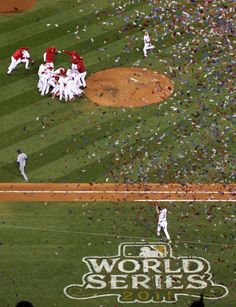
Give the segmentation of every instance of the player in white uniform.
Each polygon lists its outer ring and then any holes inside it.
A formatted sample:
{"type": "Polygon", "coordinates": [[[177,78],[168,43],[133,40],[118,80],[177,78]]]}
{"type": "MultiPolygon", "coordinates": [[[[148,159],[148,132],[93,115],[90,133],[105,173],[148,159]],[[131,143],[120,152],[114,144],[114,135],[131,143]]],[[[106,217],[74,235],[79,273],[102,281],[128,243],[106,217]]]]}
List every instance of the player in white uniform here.
{"type": "Polygon", "coordinates": [[[147,57],[147,51],[150,50],[154,49],[155,47],[155,46],[151,44],[151,40],[149,35],[148,32],[145,32],[143,39],[144,41],[144,47],[143,49],[144,57],[147,57]]]}
{"type": "Polygon", "coordinates": [[[167,209],[165,208],[161,208],[160,206],[156,205],[156,211],[158,215],[158,222],[156,232],[158,236],[160,236],[160,232],[162,228],[164,232],[167,239],[169,243],[171,243],[170,236],[167,229],[167,209]]]}
{"type": "Polygon", "coordinates": [[[29,181],[28,178],[25,173],[25,169],[27,157],[25,153],[23,153],[20,149],[18,150],[17,151],[18,155],[17,157],[17,161],[19,168],[19,170],[24,179],[24,180],[28,182],[29,181]]]}

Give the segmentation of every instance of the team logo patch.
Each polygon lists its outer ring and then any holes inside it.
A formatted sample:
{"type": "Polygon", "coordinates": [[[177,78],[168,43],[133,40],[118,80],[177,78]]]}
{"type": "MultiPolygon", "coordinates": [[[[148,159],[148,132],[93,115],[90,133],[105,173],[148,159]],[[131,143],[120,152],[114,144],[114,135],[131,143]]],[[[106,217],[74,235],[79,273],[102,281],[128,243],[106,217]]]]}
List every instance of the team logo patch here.
{"type": "Polygon", "coordinates": [[[89,271],[82,277],[82,284],[71,284],[64,288],[65,295],[69,298],[79,300],[86,300],[101,297],[116,296],[119,303],[146,303],[150,302],[159,303],[176,303],[180,295],[198,297],[204,292],[204,298],[214,300],[225,297],[228,293],[227,286],[216,284],[212,281],[212,277],[210,264],[205,258],[190,256],[173,257],[170,244],[164,243],[149,243],[137,242],[135,243],[123,243],[118,246],[118,254],[114,256],[108,256],[84,257],[82,261],[86,263],[89,271]]]}

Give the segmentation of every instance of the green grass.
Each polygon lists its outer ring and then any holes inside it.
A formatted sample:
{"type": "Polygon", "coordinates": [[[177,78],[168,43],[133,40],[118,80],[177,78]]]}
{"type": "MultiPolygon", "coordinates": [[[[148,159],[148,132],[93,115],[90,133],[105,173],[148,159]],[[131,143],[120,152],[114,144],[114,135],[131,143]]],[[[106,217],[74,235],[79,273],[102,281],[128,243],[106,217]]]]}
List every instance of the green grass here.
{"type": "MultiPolygon", "coordinates": [[[[165,12],[163,19],[152,20],[147,27],[153,38],[158,52],[150,53],[147,59],[143,59],[143,16],[150,13],[152,6],[146,0],[128,1],[87,0],[78,2],[74,0],[38,0],[35,8],[25,13],[0,17],[0,53],[1,57],[0,74],[0,182],[22,182],[15,164],[16,150],[20,147],[29,157],[26,172],[32,182],[133,182],[230,183],[235,182],[234,160],[235,156],[233,132],[235,124],[234,109],[234,58],[235,36],[212,36],[209,31],[211,27],[207,18],[201,21],[196,20],[197,4],[191,4],[186,1],[178,1],[179,6],[172,12],[166,1],[159,1],[157,6],[165,12]],[[76,49],[84,58],[89,75],[104,69],[123,66],[137,66],[164,73],[175,82],[175,91],[169,99],[160,103],[140,108],[115,108],[98,106],[84,97],[72,103],[61,103],[48,97],[42,98],[37,91],[37,73],[45,48],[54,44],[60,49],[76,49]],[[9,78],[6,74],[11,54],[21,45],[28,45],[35,64],[27,73],[20,65],[9,78]],[[171,28],[174,15],[179,16],[183,10],[190,14],[190,32],[182,22],[177,23],[174,31],[178,33],[174,39],[171,28]],[[125,16],[130,16],[130,24],[135,22],[136,26],[126,30],[125,16]],[[137,10],[142,18],[137,19],[137,10]]],[[[70,284],[82,282],[82,276],[89,270],[82,259],[87,256],[111,256],[117,254],[118,245],[124,242],[157,241],[155,233],[155,212],[151,205],[135,203],[10,203],[0,202],[0,306],[14,307],[19,300],[29,300],[37,307],[98,306],[102,307],[121,306],[116,297],[101,298],[84,301],[75,301],[66,297],[63,292],[64,287],[70,284]]],[[[214,282],[228,287],[230,293],[221,300],[205,300],[205,306],[233,307],[235,300],[235,206],[230,203],[189,203],[167,204],[169,211],[169,230],[173,241],[172,246],[174,256],[194,256],[206,258],[210,263],[214,282]]],[[[70,67],[70,60],[67,55],[61,54],[56,57],[56,67],[70,67]]],[[[180,296],[175,306],[187,307],[195,298],[180,296]]],[[[206,17],[213,13],[223,4],[216,0],[205,12],[206,17]]],[[[232,5],[230,1],[224,1],[224,5],[232,5]]],[[[143,306],[142,302],[129,306],[143,306]]],[[[144,306],[155,306],[150,302],[144,306]]]]}
{"type": "MultiPolygon", "coordinates": [[[[234,44],[232,36],[224,38],[209,36],[209,25],[207,21],[200,23],[194,20],[195,6],[182,1],[175,14],[179,15],[182,9],[188,11],[192,18],[189,22],[192,28],[191,32],[186,31],[183,23],[177,24],[175,31],[181,34],[173,38],[169,29],[174,13],[169,11],[164,22],[151,21],[148,28],[153,35],[158,52],[151,53],[147,59],[142,58],[142,39],[143,19],[137,22],[136,11],[149,14],[151,7],[148,2],[143,0],[132,3],[121,2],[113,5],[107,1],[55,1],[49,2],[40,0],[34,9],[23,14],[0,17],[0,34],[1,74],[0,87],[1,91],[0,128],[0,182],[10,181],[17,182],[22,180],[15,167],[16,149],[20,148],[28,154],[29,159],[27,173],[32,182],[89,181],[112,182],[137,181],[168,182],[172,181],[189,182],[222,182],[229,183],[234,181],[233,160],[233,109],[232,74],[229,70],[233,60],[233,52],[228,47],[228,43],[234,44]],[[175,92],[167,101],[142,108],[127,108],[121,109],[96,106],[84,97],[74,103],[64,104],[57,101],[52,101],[50,97],[42,99],[36,90],[38,65],[42,62],[42,55],[46,47],[54,44],[60,49],[76,49],[83,55],[89,74],[111,67],[128,66],[136,65],[167,74],[175,83],[175,92]],[[5,75],[11,53],[21,45],[28,45],[31,49],[31,55],[36,61],[35,66],[27,73],[20,66],[11,77],[5,75]],[[125,16],[130,16],[130,23],[136,22],[136,26],[125,31],[125,16]],[[207,45],[203,38],[209,38],[207,45]],[[119,63],[114,62],[120,56],[119,63]],[[78,25],[78,32],[74,34],[78,25]],[[56,22],[60,27],[55,27],[56,22]]],[[[70,65],[68,56],[61,54],[56,59],[56,67],[70,65]]],[[[158,7],[167,8],[162,1],[158,7]]],[[[214,10],[214,6],[208,9],[214,10]]]]}
{"type": "MultiPolygon", "coordinates": [[[[81,283],[83,274],[87,273],[88,269],[82,258],[88,256],[112,256],[117,254],[118,244],[125,242],[166,242],[162,235],[159,241],[155,234],[155,210],[152,205],[139,203],[24,203],[1,203],[0,211],[1,251],[0,263],[1,267],[1,286],[0,290],[1,306],[15,306],[16,302],[24,299],[32,302],[35,307],[52,306],[68,307],[73,306],[121,306],[114,297],[91,299],[87,301],[75,301],[68,298],[63,294],[64,286],[75,283],[81,283]]],[[[184,203],[172,204],[166,204],[169,209],[168,218],[174,256],[195,256],[204,258],[210,262],[214,283],[226,285],[230,292],[226,297],[215,301],[205,300],[205,306],[224,306],[233,307],[235,300],[235,243],[235,206],[231,203],[217,203],[208,205],[203,203],[184,203]]],[[[176,305],[181,307],[188,306],[195,298],[180,296],[176,305]]],[[[140,304],[130,304],[135,307],[140,304]]],[[[154,306],[150,302],[147,306],[154,306]]],[[[196,294],[201,294],[199,289],[196,294]]]]}

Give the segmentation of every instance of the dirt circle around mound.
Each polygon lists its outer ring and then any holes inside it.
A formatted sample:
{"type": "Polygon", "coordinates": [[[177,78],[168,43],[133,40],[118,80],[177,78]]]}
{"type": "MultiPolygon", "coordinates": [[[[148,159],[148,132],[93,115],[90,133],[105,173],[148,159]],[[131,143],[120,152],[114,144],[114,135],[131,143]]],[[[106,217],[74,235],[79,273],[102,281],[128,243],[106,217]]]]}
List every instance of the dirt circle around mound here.
{"type": "Polygon", "coordinates": [[[37,1],[38,0],[6,0],[4,1],[0,1],[0,14],[6,14],[21,13],[30,9],[34,7],[37,1]]]}
{"type": "Polygon", "coordinates": [[[95,103],[105,106],[120,107],[139,107],[160,102],[168,98],[172,93],[174,89],[174,84],[168,77],[155,71],[151,71],[144,68],[130,67],[123,67],[119,68],[114,68],[100,71],[90,76],[87,80],[87,88],[85,92],[86,96],[95,103]]]}

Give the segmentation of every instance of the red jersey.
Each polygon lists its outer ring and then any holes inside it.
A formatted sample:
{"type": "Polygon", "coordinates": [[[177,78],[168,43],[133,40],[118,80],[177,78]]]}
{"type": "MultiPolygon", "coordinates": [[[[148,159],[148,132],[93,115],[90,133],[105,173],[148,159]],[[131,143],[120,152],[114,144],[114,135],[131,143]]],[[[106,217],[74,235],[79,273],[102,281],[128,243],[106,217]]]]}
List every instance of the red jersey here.
{"type": "Polygon", "coordinates": [[[17,49],[12,56],[17,60],[21,58],[22,58],[23,54],[22,55],[23,50],[29,51],[28,50],[30,49],[27,47],[23,47],[18,49],[17,49]]]}
{"type": "Polygon", "coordinates": [[[46,49],[45,62],[48,63],[53,63],[55,59],[55,56],[57,52],[57,49],[54,47],[50,47],[46,49]]]}
{"type": "Polygon", "coordinates": [[[80,60],[82,59],[79,54],[77,54],[75,50],[72,51],[64,50],[65,53],[71,56],[71,60],[73,64],[78,64],[79,60],[80,60]]]}
{"type": "Polygon", "coordinates": [[[82,73],[86,71],[86,70],[83,60],[80,60],[77,65],[77,68],[80,73],[82,73]]]}

